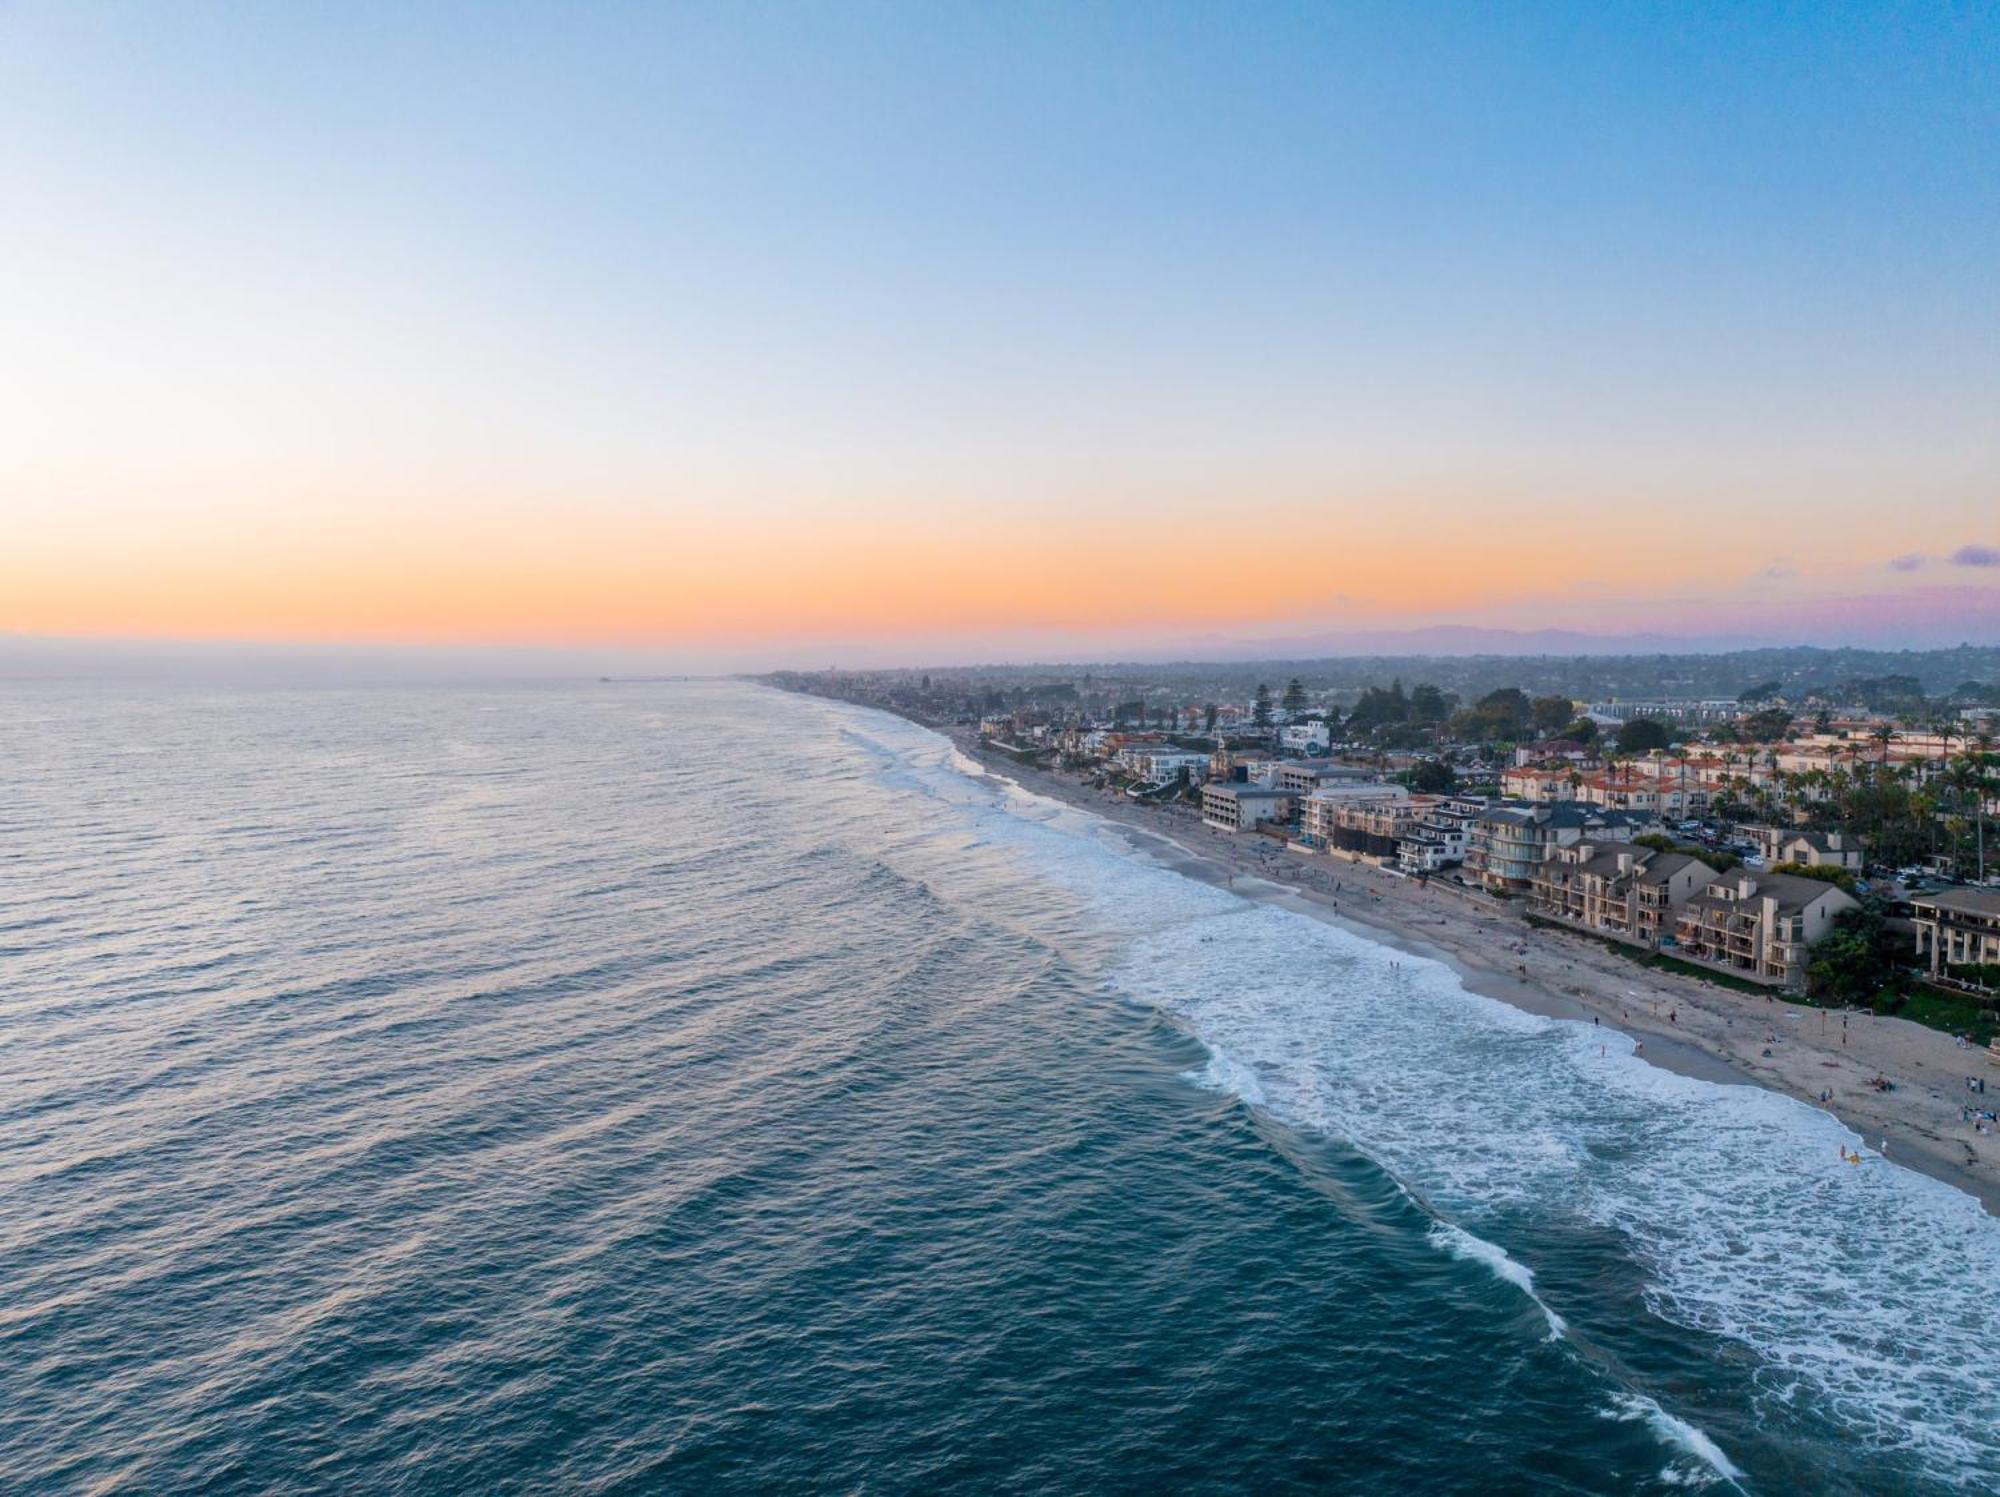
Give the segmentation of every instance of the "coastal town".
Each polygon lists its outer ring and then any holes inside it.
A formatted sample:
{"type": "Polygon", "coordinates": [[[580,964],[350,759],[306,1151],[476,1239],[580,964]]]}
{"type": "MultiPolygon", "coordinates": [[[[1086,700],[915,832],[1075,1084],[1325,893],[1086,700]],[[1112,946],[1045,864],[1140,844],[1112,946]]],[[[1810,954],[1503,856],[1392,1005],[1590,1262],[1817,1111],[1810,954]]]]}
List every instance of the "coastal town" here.
{"type": "Polygon", "coordinates": [[[771,684],[885,708],[947,732],[966,753],[1037,792],[1091,807],[1197,876],[1214,873],[1242,893],[1273,892],[1434,952],[1541,1011],[1617,1020],[1667,1063],[1698,1070],[1715,1062],[1840,1112],[1886,1144],[1899,1132],[1940,1172],[1995,1202],[2000,1166],[1989,1077],[2000,1084],[2000,845],[2000,700],[1978,684],[1928,697],[1911,681],[1868,680],[1807,694],[1753,681],[1732,697],[1593,699],[1494,686],[1468,701],[1427,682],[1317,692],[1296,676],[1254,681],[1242,700],[1117,700],[1131,683],[1039,673],[1002,686],[987,673],[787,672],[771,684]]]}

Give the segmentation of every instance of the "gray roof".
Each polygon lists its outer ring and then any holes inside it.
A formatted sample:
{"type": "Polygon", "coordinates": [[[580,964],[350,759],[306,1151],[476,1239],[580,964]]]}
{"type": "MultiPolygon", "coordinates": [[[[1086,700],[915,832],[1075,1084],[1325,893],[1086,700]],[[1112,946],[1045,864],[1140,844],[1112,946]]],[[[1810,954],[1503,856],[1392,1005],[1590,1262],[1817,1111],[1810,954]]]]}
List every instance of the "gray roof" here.
{"type": "Polygon", "coordinates": [[[1747,900],[1713,898],[1706,887],[1696,897],[1696,902],[1739,905],[1759,903],[1766,898],[1775,899],[1780,913],[1797,913],[1829,892],[1840,893],[1839,887],[1833,883],[1801,876],[1763,872],[1745,873],[1741,870],[1732,870],[1711,881],[1710,887],[1719,885],[1734,889],[1742,878],[1748,877],[1754,886],[1752,896],[1747,900]]]}
{"type": "Polygon", "coordinates": [[[1968,888],[1942,890],[1932,894],[1912,896],[1912,903],[1933,905],[1943,909],[1983,915],[2000,915],[2000,890],[1968,888]]]}

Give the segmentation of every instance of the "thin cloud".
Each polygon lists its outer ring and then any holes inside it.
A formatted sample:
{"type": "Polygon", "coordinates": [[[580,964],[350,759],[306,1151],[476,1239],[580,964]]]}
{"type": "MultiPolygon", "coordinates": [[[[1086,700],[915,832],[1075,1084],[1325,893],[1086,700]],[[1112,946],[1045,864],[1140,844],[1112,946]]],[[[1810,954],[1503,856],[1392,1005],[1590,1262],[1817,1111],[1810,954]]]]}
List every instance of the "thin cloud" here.
{"type": "Polygon", "coordinates": [[[1761,580],[1778,580],[1796,577],[1799,569],[1787,560],[1781,558],[1762,569],[1756,576],[1761,580]]]}
{"type": "Polygon", "coordinates": [[[1889,569],[1898,572],[1912,572],[1923,568],[1928,565],[1930,558],[1920,553],[1907,553],[1891,559],[1887,564],[1889,569]]]}
{"type": "Polygon", "coordinates": [[[1954,551],[1949,558],[1953,565],[1963,567],[1988,568],[2000,567],[2000,549],[1978,544],[1967,544],[1954,551]]]}

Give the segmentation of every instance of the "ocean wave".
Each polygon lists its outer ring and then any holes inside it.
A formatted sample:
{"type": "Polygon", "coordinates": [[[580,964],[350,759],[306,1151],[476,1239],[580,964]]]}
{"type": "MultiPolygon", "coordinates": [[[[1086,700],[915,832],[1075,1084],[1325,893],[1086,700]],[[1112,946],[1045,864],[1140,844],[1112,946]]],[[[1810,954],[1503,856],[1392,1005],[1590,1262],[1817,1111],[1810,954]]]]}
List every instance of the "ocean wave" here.
{"type": "MultiPolygon", "coordinates": [[[[1449,965],[1395,951],[1350,930],[1191,880],[1093,835],[1087,813],[1021,818],[990,775],[983,801],[949,793],[998,850],[1008,849],[1120,938],[1106,972],[1119,995],[1169,1013],[1208,1048],[1212,1060],[1189,1079],[1235,1092],[1282,1123],[1345,1140],[1414,1188],[1474,1243],[1481,1223],[1498,1219],[1612,1231],[1644,1274],[1642,1301],[1664,1321],[1727,1340],[1756,1354],[1758,1398],[1768,1416],[1814,1419],[1878,1452],[1902,1455],[1944,1483],[1980,1487],[2000,1476],[2000,1433],[1990,1415],[1990,1348],[2000,1337],[2000,1226],[1964,1193],[1893,1163],[1861,1172],[1839,1166],[1839,1148],[1856,1139],[1829,1114],[1758,1087],[1721,1085],[1659,1069],[1634,1054],[1630,1040],[1599,1027],[1544,1018],[1468,991],[1449,965]]],[[[1469,1253],[1543,1301],[1524,1265],[1469,1253]]],[[[967,783],[943,754],[931,770],[967,783]]],[[[1543,1304],[1552,1328],[1576,1318],[1543,1304]]]]}
{"type": "Polygon", "coordinates": [[[1512,1258],[1504,1249],[1453,1224],[1440,1222],[1431,1227],[1429,1237],[1432,1244],[1453,1258],[1482,1265],[1497,1278],[1518,1288],[1540,1309],[1546,1320],[1550,1340],[1560,1340],[1566,1332],[1566,1322],[1535,1292],[1533,1271],[1512,1258]]]}
{"type": "Polygon", "coordinates": [[[1602,1416],[1621,1421],[1643,1420],[1665,1443],[1684,1452],[1700,1463],[1701,1470],[1692,1472],[1671,1465],[1661,1472],[1662,1479],[1673,1485],[1691,1485],[1718,1478],[1732,1482],[1740,1480],[1744,1475],[1707,1434],[1697,1427],[1663,1409],[1655,1400],[1642,1394],[1622,1393],[1615,1396],[1602,1416]]]}

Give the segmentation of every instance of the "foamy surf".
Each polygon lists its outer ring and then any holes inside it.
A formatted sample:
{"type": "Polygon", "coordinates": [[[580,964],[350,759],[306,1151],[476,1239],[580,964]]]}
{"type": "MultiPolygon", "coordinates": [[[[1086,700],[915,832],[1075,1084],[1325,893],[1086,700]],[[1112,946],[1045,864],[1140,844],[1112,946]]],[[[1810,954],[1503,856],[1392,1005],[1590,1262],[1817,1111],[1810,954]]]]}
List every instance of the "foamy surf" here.
{"type": "Polygon", "coordinates": [[[1453,1224],[1439,1222],[1430,1227],[1429,1238],[1432,1245],[1453,1258],[1482,1265],[1496,1277],[1520,1289],[1543,1313],[1548,1327],[1548,1340],[1560,1340],[1567,1331],[1566,1323],[1534,1290],[1534,1272],[1510,1256],[1504,1249],[1453,1224]]]}
{"type": "Polygon", "coordinates": [[[1611,1233],[1643,1276],[1640,1297],[1664,1321],[1735,1344],[1759,1359],[1755,1396],[1761,1412],[1969,1491],[2000,1487],[2000,1428],[1990,1416],[1990,1347],[2000,1340],[2000,1226],[1964,1193],[1891,1162],[1859,1172],[1838,1162],[1852,1135],[1827,1113],[1760,1088],[1721,1085],[1660,1070],[1588,1025],[1542,1018],[1466,990],[1454,970],[1289,909],[1246,901],[1133,853],[1086,811],[1030,821],[991,776],[986,798],[971,797],[935,738],[912,728],[908,744],[947,800],[1032,876],[1060,888],[1075,920],[1104,930],[1113,953],[1101,972],[1119,997],[1165,1011],[1229,1065],[1204,1065],[1189,1080],[1231,1089],[1284,1125],[1345,1140],[1468,1234],[1503,1221],[1510,1240],[1527,1243],[1538,1229],[1611,1233]]]}
{"type": "MultiPolygon", "coordinates": [[[[1604,1417],[1623,1421],[1642,1420],[1665,1442],[1699,1461],[1713,1477],[1732,1482],[1740,1480],[1743,1474],[1707,1434],[1697,1427],[1663,1409],[1656,1401],[1642,1394],[1621,1393],[1613,1396],[1611,1407],[1602,1412],[1604,1417]]],[[[1689,1475],[1671,1466],[1661,1473],[1662,1479],[1674,1484],[1690,1484],[1689,1475]]]]}

